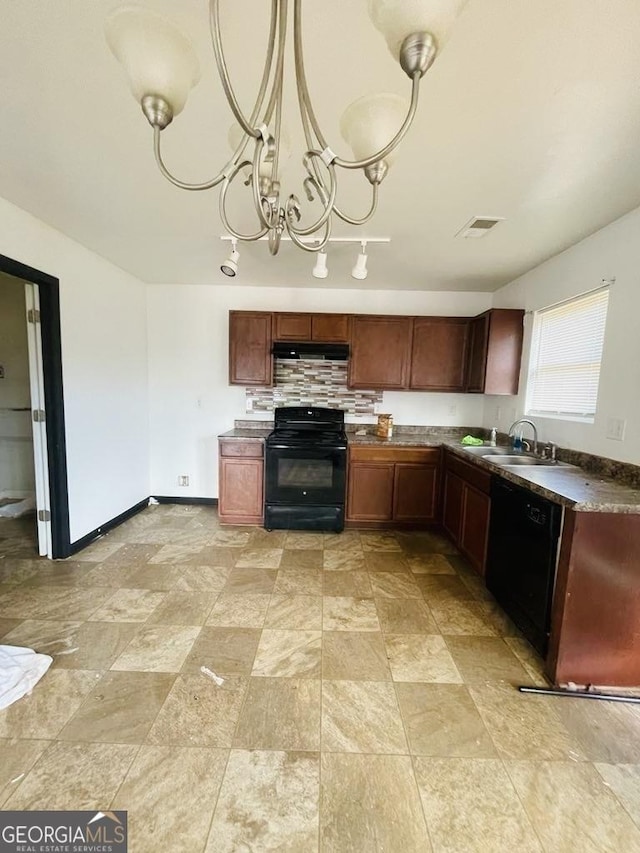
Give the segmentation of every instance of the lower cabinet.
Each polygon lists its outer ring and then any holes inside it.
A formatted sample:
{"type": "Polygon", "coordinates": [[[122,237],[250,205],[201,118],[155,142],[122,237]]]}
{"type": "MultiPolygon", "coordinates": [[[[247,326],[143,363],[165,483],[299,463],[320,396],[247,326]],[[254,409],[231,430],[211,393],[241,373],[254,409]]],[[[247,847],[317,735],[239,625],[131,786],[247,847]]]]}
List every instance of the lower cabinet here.
{"type": "Polygon", "coordinates": [[[220,439],[219,444],[219,492],[218,509],[220,522],[237,524],[259,524],[263,523],[264,503],[264,444],[259,441],[240,441],[233,439],[220,439]]]}
{"type": "Polygon", "coordinates": [[[491,504],[490,495],[490,474],[469,463],[447,452],[445,459],[443,514],[443,526],[458,547],[479,574],[484,575],[485,569],[491,504]]]}
{"type": "Polygon", "coordinates": [[[377,447],[364,445],[350,448],[349,457],[346,515],[347,524],[374,527],[416,527],[436,523],[438,514],[438,494],[440,463],[440,448],[377,447]]]}

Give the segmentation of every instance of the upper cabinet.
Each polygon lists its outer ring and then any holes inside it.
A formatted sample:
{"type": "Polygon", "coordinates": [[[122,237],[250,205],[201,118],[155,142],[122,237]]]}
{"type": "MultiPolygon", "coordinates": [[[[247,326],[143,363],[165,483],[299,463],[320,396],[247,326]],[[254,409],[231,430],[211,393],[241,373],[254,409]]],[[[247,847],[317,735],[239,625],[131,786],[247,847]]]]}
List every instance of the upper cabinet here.
{"type": "Polygon", "coordinates": [[[316,313],[231,311],[229,317],[229,383],[247,386],[270,386],[273,381],[273,341],[309,341],[331,343],[348,343],[350,347],[347,384],[351,388],[374,390],[408,390],[458,393],[517,394],[523,335],[523,311],[518,309],[492,309],[474,318],[454,317],[420,317],[316,313]]]}
{"type": "Polygon", "coordinates": [[[272,384],[273,361],[271,353],[272,341],[272,314],[265,312],[230,311],[229,318],[229,384],[236,384],[246,386],[268,386],[272,384]]]}
{"type": "Polygon", "coordinates": [[[349,343],[349,318],[347,314],[275,313],[273,339],[279,341],[297,341],[334,342],[349,343]]]}
{"type": "Polygon", "coordinates": [[[493,309],[469,321],[469,356],[467,370],[466,391],[470,392],[501,395],[517,395],[523,339],[523,323],[524,311],[519,309],[493,309]]]}
{"type": "Polygon", "coordinates": [[[414,319],[409,382],[409,389],[449,392],[463,392],[465,388],[465,375],[469,329],[469,318],[424,317],[414,319]]]}
{"type": "Polygon", "coordinates": [[[403,389],[407,387],[411,349],[412,318],[408,317],[365,315],[357,315],[352,318],[351,333],[351,350],[348,371],[348,386],[353,388],[376,389],[403,389]]]}
{"type": "Polygon", "coordinates": [[[345,314],[330,314],[318,313],[311,315],[312,333],[311,340],[315,342],[332,342],[349,343],[349,316],[345,314]]]}
{"type": "Polygon", "coordinates": [[[274,316],[274,328],[273,339],[279,341],[311,341],[311,335],[312,315],[303,313],[276,313],[274,316]]]}

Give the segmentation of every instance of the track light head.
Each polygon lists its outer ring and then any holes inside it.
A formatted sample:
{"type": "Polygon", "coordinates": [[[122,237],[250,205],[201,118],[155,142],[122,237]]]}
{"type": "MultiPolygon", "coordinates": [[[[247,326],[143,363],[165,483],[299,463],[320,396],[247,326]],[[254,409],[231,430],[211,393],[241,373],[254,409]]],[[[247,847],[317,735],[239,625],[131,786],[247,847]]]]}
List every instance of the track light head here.
{"type": "Polygon", "coordinates": [[[237,240],[232,240],[232,250],[230,254],[220,267],[222,273],[229,277],[235,277],[237,273],[240,254],[237,250],[237,240]]]}
{"type": "Polygon", "coordinates": [[[362,251],[357,257],[356,263],[351,272],[352,278],[360,280],[366,279],[368,274],[367,265],[366,241],[362,241],[361,245],[362,247],[362,251]]]}
{"type": "Polygon", "coordinates": [[[328,276],[327,259],[327,254],[323,251],[317,252],[317,258],[316,263],[312,271],[312,275],[316,278],[323,279],[328,276]]]}

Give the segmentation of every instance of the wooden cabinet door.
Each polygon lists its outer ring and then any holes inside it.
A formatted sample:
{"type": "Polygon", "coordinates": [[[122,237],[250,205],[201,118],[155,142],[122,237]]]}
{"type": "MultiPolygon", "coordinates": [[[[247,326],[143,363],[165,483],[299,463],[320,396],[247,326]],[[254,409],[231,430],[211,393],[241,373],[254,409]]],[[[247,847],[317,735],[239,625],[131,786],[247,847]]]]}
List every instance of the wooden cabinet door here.
{"type": "Polygon", "coordinates": [[[252,524],[261,524],[263,519],[263,460],[255,458],[229,457],[221,457],[219,469],[219,517],[222,522],[239,524],[243,523],[252,524]]]}
{"type": "Polygon", "coordinates": [[[329,314],[320,313],[311,315],[311,340],[319,342],[349,342],[349,317],[345,314],[329,314]]]}
{"type": "Polygon", "coordinates": [[[354,462],[349,465],[346,514],[349,521],[388,521],[392,520],[393,508],[394,464],[390,462],[354,462]]]}
{"type": "Polygon", "coordinates": [[[493,309],[490,313],[490,320],[485,372],[484,393],[489,394],[517,394],[518,390],[523,340],[523,323],[524,311],[517,309],[493,309]]]}
{"type": "Polygon", "coordinates": [[[273,362],[271,353],[272,337],[272,314],[264,312],[231,311],[229,315],[229,384],[249,386],[268,386],[272,384],[273,362]]]}
{"type": "Polygon", "coordinates": [[[406,317],[362,316],[352,317],[351,350],[348,372],[348,386],[354,388],[377,389],[402,389],[407,386],[409,361],[411,349],[412,318],[406,317]]]}
{"type": "Polygon", "coordinates": [[[463,492],[464,484],[462,479],[452,472],[447,470],[445,475],[442,525],[452,538],[455,543],[459,544],[462,518],[463,492]]]}
{"type": "Polygon", "coordinates": [[[478,573],[484,576],[488,537],[491,501],[489,496],[465,483],[464,490],[460,539],[460,547],[478,573]]]}
{"type": "Polygon", "coordinates": [[[517,309],[493,309],[471,320],[470,327],[469,360],[468,358],[466,388],[467,392],[507,395],[517,394],[518,390],[523,338],[523,321],[524,311],[517,309]]]}
{"type": "Polygon", "coordinates": [[[426,390],[456,392],[464,392],[469,322],[467,318],[426,317],[414,319],[409,388],[416,390],[426,390]]]}
{"type": "Polygon", "coordinates": [[[279,341],[310,341],[312,338],[312,315],[301,313],[276,313],[274,316],[274,340],[279,341]]]}
{"type": "Polygon", "coordinates": [[[466,392],[484,393],[490,316],[486,313],[472,320],[469,326],[469,355],[467,367],[466,386],[466,392]]]}
{"type": "Polygon", "coordinates": [[[393,514],[394,521],[405,522],[434,522],[437,515],[437,501],[438,471],[436,466],[416,463],[395,463],[393,514]]]}

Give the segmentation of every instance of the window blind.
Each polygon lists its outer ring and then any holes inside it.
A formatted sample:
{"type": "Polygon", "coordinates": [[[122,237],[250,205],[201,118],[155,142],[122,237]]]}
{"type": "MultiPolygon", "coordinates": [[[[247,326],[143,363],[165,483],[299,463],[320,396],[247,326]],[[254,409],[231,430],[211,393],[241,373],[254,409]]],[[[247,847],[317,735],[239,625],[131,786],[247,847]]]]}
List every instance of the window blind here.
{"type": "Polygon", "coordinates": [[[528,411],[533,414],[591,418],[595,415],[609,293],[609,288],[601,288],[596,291],[535,313],[534,318],[528,389],[528,411]]]}

